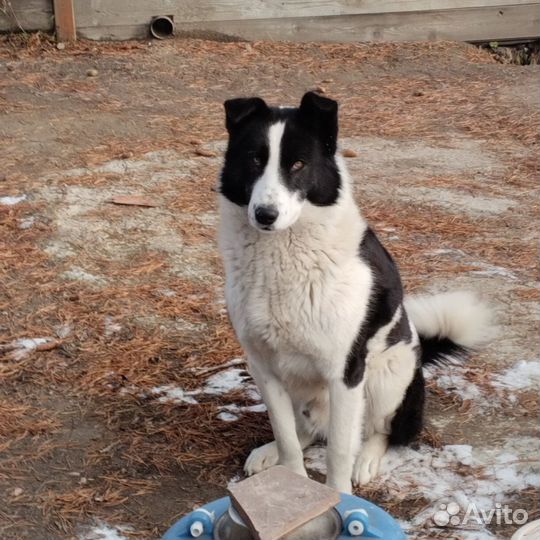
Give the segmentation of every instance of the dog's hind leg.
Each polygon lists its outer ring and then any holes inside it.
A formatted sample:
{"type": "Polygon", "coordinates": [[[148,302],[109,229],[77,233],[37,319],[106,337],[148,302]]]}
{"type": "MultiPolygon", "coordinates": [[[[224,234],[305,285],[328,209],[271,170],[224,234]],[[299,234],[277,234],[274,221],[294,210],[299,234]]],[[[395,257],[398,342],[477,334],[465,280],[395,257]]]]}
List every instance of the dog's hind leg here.
{"type": "Polygon", "coordinates": [[[388,436],[384,434],[375,432],[363,443],[361,452],[356,459],[353,471],[352,480],[354,485],[366,484],[378,474],[381,461],[386,452],[388,445],[388,436]]]}
{"type": "Polygon", "coordinates": [[[414,386],[418,352],[413,342],[400,342],[368,359],[366,374],[366,402],[367,410],[364,434],[365,441],[355,463],[352,478],[354,484],[365,484],[372,480],[378,473],[381,462],[389,445],[395,436],[396,422],[408,424],[409,418],[401,418],[404,407],[409,398],[409,389],[414,386]]]}

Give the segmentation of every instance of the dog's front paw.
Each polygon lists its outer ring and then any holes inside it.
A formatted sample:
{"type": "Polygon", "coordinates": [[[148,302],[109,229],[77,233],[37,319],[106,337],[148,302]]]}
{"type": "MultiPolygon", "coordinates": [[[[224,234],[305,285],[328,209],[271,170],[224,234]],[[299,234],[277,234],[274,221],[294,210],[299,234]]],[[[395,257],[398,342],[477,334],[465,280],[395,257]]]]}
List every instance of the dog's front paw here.
{"type": "Polygon", "coordinates": [[[365,443],[360,454],[358,455],[353,470],[352,481],[354,485],[360,485],[368,483],[377,476],[383,456],[384,456],[387,448],[386,438],[375,435],[365,443]]]}
{"type": "Polygon", "coordinates": [[[244,466],[245,473],[249,476],[258,473],[271,467],[278,463],[278,452],[276,443],[274,441],[253,450],[248,457],[244,466]]]}
{"type": "Polygon", "coordinates": [[[360,455],[356,461],[353,471],[352,479],[353,485],[361,485],[369,483],[377,475],[380,464],[380,458],[376,456],[368,456],[360,455]]]}

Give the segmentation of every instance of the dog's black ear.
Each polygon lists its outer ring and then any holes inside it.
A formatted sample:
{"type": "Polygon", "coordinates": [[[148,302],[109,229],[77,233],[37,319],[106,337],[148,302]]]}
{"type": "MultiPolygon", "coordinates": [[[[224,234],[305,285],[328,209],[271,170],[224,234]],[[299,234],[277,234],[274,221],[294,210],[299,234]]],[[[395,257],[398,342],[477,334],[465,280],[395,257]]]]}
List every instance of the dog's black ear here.
{"type": "Polygon", "coordinates": [[[224,106],[226,114],[226,127],[229,133],[241,124],[246,119],[256,114],[260,114],[270,111],[264,100],[258,97],[254,97],[252,98],[241,98],[231,99],[224,102],[224,106]]]}
{"type": "Polygon", "coordinates": [[[303,97],[299,109],[301,118],[309,125],[317,131],[324,144],[326,150],[332,155],[335,153],[337,145],[338,125],[338,103],[334,100],[321,96],[314,92],[307,92],[303,97]]]}

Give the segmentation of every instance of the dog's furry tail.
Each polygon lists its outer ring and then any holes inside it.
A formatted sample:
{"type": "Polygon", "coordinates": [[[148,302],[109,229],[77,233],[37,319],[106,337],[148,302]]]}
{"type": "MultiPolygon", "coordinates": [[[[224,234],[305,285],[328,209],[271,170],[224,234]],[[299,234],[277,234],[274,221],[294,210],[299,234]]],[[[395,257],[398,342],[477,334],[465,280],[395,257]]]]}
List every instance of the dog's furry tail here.
{"type": "Polygon", "coordinates": [[[490,340],[494,332],[492,312],[488,306],[482,302],[472,293],[459,291],[431,295],[413,296],[406,297],[404,302],[405,308],[419,335],[422,349],[422,365],[442,364],[465,360],[471,351],[490,340]]]}

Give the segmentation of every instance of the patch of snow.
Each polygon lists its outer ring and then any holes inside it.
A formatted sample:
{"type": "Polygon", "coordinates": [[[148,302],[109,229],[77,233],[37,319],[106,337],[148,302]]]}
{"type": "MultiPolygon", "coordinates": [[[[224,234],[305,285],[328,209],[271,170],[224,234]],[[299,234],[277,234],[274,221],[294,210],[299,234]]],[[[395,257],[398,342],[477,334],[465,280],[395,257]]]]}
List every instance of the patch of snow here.
{"type": "Polygon", "coordinates": [[[123,326],[119,324],[114,321],[113,317],[109,316],[107,316],[106,315],[104,324],[105,328],[105,337],[109,337],[121,331],[123,326]]]}
{"type": "Polygon", "coordinates": [[[69,243],[61,240],[50,240],[44,249],[47,254],[55,258],[61,259],[65,259],[70,257],[74,257],[76,254],[69,243]]]}
{"type": "Polygon", "coordinates": [[[30,217],[20,220],[19,225],[19,229],[26,230],[32,228],[34,225],[36,220],[35,216],[30,216],[30,217]]]}
{"type": "MultiPolygon", "coordinates": [[[[153,388],[149,392],[154,395],[159,395],[158,401],[194,404],[198,403],[194,396],[203,395],[220,396],[239,389],[251,400],[257,402],[251,405],[238,405],[234,403],[220,406],[217,418],[226,422],[233,422],[239,420],[242,414],[248,412],[262,413],[267,411],[265,404],[261,402],[261,396],[256,386],[251,380],[245,369],[236,366],[245,365],[245,360],[241,358],[236,358],[222,365],[224,369],[208,377],[203,387],[190,391],[171,385],[165,385],[153,388]]],[[[216,368],[194,368],[193,371],[201,375],[208,371],[212,371],[216,368]]]]}
{"type": "Polygon", "coordinates": [[[40,346],[51,342],[55,339],[48,337],[42,338],[24,338],[13,341],[8,345],[12,348],[11,357],[15,360],[22,360],[35,350],[40,346]]]}
{"type": "Polygon", "coordinates": [[[217,418],[223,421],[228,422],[233,422],[239,420],[239,416],[236,415],[225,411],[221,411],[223,412],[218,413],[217,418]]]}
{"type": "Polygon", "coordinates": [[[208,378],[202,391],[203,393],[211,395],[221,395],[234,390],[242,390],[246,389],[246,381],[249,380],[249,376],[243,368],[231,368],[217,373],[208,378]]]}
{"type": "Polygon", "coordinates": [[[493,540],[497,538],[487,529],[483,529],[481,530],[458,530],[459,537],[456,536],[456,540],[493,540]]]}
{"type": "Polygon", "coordinates": [[[449,255],[451,254],[461,256],[466,256],[465,252],[459,249],[453,248],[438,248],[440,249],[431,250],[427,252],[428,254],[435,255],[449,255]]]}
{"type": "Polygon", "coordinates": [[[452,373],[444,375],[439,375],[436,379],[436,385],[458,395],[464,400],[474,400],[478,405],[480,401],[485,399],[482,391],[477,385],[469,381],[460,373],[452,373]]]}
{"type": "Polygon", "coordinates": [[[491,386],[497,391],[499,395],[495,392],[488,394],[479,386],[465,377],[467,368],[459,365],[453,365],[450,370],[434,367],[430,367],[424,371],[427,380],[433,380],[438,387],[458,396],[463,400],[470,400],[475,408],[479,410],[493,409],[499,407],[504,401],[503,389],[508,392],[506,396],[511,402],[515,402],[517,398],[515,391],[534,389],[540,389],[540,362],[523,360],[499,374],[493,375],[490,381],[491,386]]]}
{"type": "Polygon", "coordinates": [[[82,534],[78,538],[78,540],[128,540],[128,538],[121,533],[132,531],[132,527],[112,527],[104,523],[100,523],[93,527],[88,531],[82,534]]]}
{"type": "Polygon", "coordinates": [[[478,275],[490,276],[503,277],[512,280],[517,280],[518,278],[514,273],[507,269],[503,267],[475,261],[470,263],[473,266],[480,268],[480,270],[475,270],[471,272],[478,275]]]}
{"type": "Polygon", "coordinates": [[[231,478],[228,483],[228,487],[237,483],[242,480],[242,476],[239,474],[237,474],[231,478]]]}
{"type": "Polygon", "coordinates": [[[210,371],[214,371],[215,369],[219,369],[231,367],[239,365],[244,365],[246,361],[242,358],[235,358],[231,360],[220,365],[218,368],[214,367],[192,368],[193,371],[201,375],[206,373],[210,371]]]}
{"type": "Polygon", "coordinates": [[[244,406],[240,406],[235,404],[225,405],[219,408],[234,413],[249,412],[262,413],[267,411],[267,407],[264,403],[255,404],[244,406]]]}
{"type": "Polygon", "coordinates": [[[23,201],[27,199],[27,195],[21,195],[19,196],[6,196],[0,197],[0,204],[10,206],[18,204],[23,201]]]}
{"type": "MultiPolygon", "coordinates": [[[[232,367],[232,368],[217,373],[208,378],[205,385],[201,391],[206,394],[211,395],[221,395],[236,390],[242,390],[246,396],[253,401],[260,402],[262,398],[257,387],[252,381],[245,369],[232,367]]],[[[244,359],[235,359],[225,365],[235,366],[244,364],[244,359]]],[[[255,412],[261,412],[256,408],[260,408],[263,404],[258,404],[251,406],[242,408],[242,410],[252,410],[255,412]]]]}
{"type": "Polygon", "coordinates": [[[322,446],[312,446],[307,449],[304,453],[306,467],[313,471],[323,474],[326,474],[326,448],[322,446]]]}
{"type": "Polygon", "coordinates": [[[492,397],[488,398],[480,387],[465,378],[466,368],[459,365],[451,365],[450,368],[443,368],[431,367],[424,370],[426,380],[433,380],[437,386],[458,396],[463,400],[471,400],[473,405],[480,409],[490,408],[496,406],[497,402],[493,401],[492,397]]]}
{"type": "Polygon", "coordinates": [[[159,295],[166,297],[173,297],[177,296],[175,291],[168,289],[159,289],[158,292],[159,295]]]}
{"type": "Polygon", "coordinates": [[[512,367],[507,369],[501,374],[494,376],[492,384],[497,387],[514,390],[537,389],[540,387],[540,362],[536,361],[530,361],[522,360],[512,367]]]}
{"type": "Polygon", "coordinates": [[[197,390],[193,391],[186,391],[179,387],[172,385],[163,385],[161,386],[152,388],[150,392],[155,395],[159,395],[158,401],[162,403],[170,402],[179,403],[195,404],[199,402],[193,397],[201,392],[197,390]]]}
{"type": "Polygon", "coordinates": [[[462,250],[454,248],[440,248],[438,249],[428,251],[427,254],[432,255],[452,255],[454,259],[461,260],[467,259],[465,262],[471,266],[478,268],[478,270],[473,270],[470,272],[476,275],[503,277],[513,281],[518,279],[515,273],[503,267],[480,261],[471,261],[469,255],[462,250]]]}
{"type": "Polygon", "coordinates": [[[93,275],[78,267],[73,267],[73,268],[63,273],[62,276],[68,279],[80,281],[84,281],[99,284],[103,284],[107,281],[104,278],[93,275]]]}
{"type": "Polygon", "coordinates": [[[58,338],[63,339],[69,336],[71,333],[73,329],[72,325],[68,323],[64,323],[55,327],[55,332],[58,338]]]}

